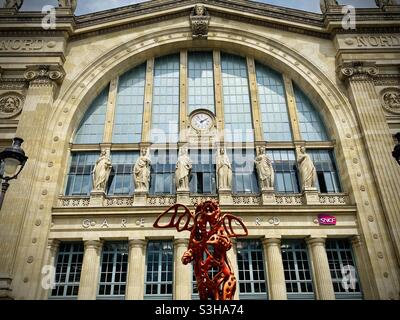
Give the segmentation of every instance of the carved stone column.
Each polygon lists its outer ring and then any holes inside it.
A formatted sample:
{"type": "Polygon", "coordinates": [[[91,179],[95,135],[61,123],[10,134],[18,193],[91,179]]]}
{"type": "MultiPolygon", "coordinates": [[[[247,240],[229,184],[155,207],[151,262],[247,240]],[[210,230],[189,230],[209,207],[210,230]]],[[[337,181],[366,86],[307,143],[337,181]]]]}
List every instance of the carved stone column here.
{"type": "Polygon", "coordinates": [[[187,249],[189,243],[188,239],[175,239],[174,244],[175,253],[174,255],[175,259],[174,263],[175,267],[174,284],[174,300],[191,300],[192,286],[192,264],[185,265],[180,261],[183,255],[187,249]]]}
{"type": "Polygon", "coordinates": [[[391,236],[393,245],[396,253],[398,263],[400,263],[400,225],[400,202],[398,199],[400,192],[400,168],[392,156],[393,140],[382,107],[381,102],[374,86],[373,77],[378,74],[378,69],[372,64],[356,62],[355,63],[347,64],[340,66],[339,71],[339,75],[341,79],[346,81],[351,102],[358,121],[365,147],[365,151],[368,157],[373,175],[373,183],[376,184],[381,203],[388,227],[387,230],[391,236]]]}
{"type": "MultiPolygon", "coordinates": [[[[19,239],[25,235],[22,233],[23,223],[30,223],[30,226],[34,224],[30,219],[34,219],[37,214],[42,197],[46,196],[48,192],[47,188],[39,189],[40,179],[40,169],[48,166],[44,152],[46,148],[43,143],[50,133],[47,127],[48,119],[52,112],[53,99],[57,86],[62,80],[64,76],[64,72],[61,66],[30,66],[25,73],[25,78],[29,83],[29,88],[26,95],[24,107],[20,117],[16,135],[24,139],[24,149],[29,159],[17,180],[13,180],[5,198],[0,215],[0,296],[9,296],[11,282],[16,272],[16,258],[19,250],[22,257],[26,248],[18,248],[19,239]]],[[[42,223],[50,222],[50,214],[42,219],[42,223]]],[[[39,244],[45,249],[46,243],[44,237],[39,244]]],[[[23,276],[18,271],[19,277],[23,276]]]]}
{"type": "Polygon", "coordinates": [[[126,300],[142,300],[144,296],[145,267],[145,257],[146,241],[139,239],[133,239],[129,241],[129,252],[128,271],[126,291],[126,300]]]}
{"type": "Polygon", "coordinates": [[[332,280],[330,272],[328,260],[325,248],[325,238],[308,238],[306,241],[308,246],[311,259],[314,278],[314,285],[316,290],[316,296],[318,300],[335,300],[335,297],[332,280]]]}
{"type": "Polygon", "coordinates": [[[268,276],[268,286],[269,296],[271,300],[287,300],[287,296],[285,280],[281,250],[281,240],[277,238],[271,238],[263,240],[264,249],[264,253],[266,261],[266,269],[268,276]]]}
{"type": "Polygon", "coordinates": [[[80,282],[78,296],[78,300],[95,300],[97,293],[99,279],[100,263],[100,256],[101,252],[102,242],[98,240],[89,240],[84,242],[84,255],[80,282]]]}

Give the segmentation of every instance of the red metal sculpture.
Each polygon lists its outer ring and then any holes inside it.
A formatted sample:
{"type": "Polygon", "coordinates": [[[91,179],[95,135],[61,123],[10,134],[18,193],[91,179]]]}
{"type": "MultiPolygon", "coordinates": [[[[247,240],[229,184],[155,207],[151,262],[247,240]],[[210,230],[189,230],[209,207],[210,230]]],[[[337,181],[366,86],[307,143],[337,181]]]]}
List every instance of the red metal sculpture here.
{"type": "Polygon", "coordinates": [[[185,265],[193,261],[194,263],[194,271],[197,282],[199,294],[201,300],[232,300],[236,290],[236,279],[232,269],[227,258],[227,251],[231,249],[232,245],[231,238],[235,237],[248,236],[248,230],[240,219],[231,214],[226,214],[222,215],[218,202],[212,200],[203,202],[197,205],[194,214],[185,206],[181,204],[176,204],[172,206],[163,213],[159,215],[153,226],[156,228],[168,228],[175,227],[178,232],[185,231],[191,232],[188,249],[184,254],[181,261],[185,265]],[[239,227],[243,228],[243,233],[236,233],[232,225],[233,221],[239,227]],[[215,276],[210,276],[211,270],[216,271],[215,276]],[[160,222],[164,219],[164,223],[160,222]]]}

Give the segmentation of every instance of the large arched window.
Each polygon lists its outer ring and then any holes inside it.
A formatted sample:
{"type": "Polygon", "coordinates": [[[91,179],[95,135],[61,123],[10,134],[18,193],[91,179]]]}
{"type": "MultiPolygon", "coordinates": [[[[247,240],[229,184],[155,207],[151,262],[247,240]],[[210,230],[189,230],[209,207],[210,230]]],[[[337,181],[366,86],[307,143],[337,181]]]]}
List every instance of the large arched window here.
{"type": "MultiPolygon", "coordinates": [[[[223,137],[232,166],[233,175],[232,192],[238,194],[260,192],[254,165],[255,150],[257,145],[266,145],[267,153],[272,160],[275,171],[275,192],[280,193],[300,193],[301,189],[297,167],[296,149],[304,144],[315,165],[318,176],[318,188],[321,193],[336,193],[341,191],[334,155],[334,145],[317,110],[310,99],[290,78],[249,57],[244,57],[217,51],[183,51],[179,53],[153,58],[118,77],[95,98],[87,110],[72,141],[72,153],[66,186],[66,195],[89,195],[91,188],[91,171],[102,147],[110,145],[113,168],[106,192],[111,195],[133,194],[134,190],[132,179],[132,168],[143,145],[151,145],[152,164],[150,194],[170,194],[175,192],[175,167],[178,145],[184,143],[180,130],[190,126],[190,115],[200,110],[205,110],[213,116],[219,128],[224,128],[223,137]]],[[[217,190],[215,159],[218,151],[209,146],[202,150],[191,147],[190,156],[194,164],[190,181],[190,192],[194,194],[215,194],[217,190]]]]}

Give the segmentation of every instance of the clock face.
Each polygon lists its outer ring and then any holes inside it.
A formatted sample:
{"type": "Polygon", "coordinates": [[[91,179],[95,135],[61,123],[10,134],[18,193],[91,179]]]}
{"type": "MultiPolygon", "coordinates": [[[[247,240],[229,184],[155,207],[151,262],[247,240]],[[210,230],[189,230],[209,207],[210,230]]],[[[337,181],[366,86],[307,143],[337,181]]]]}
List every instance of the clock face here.
{"type": "Polygon", "coordinates": [[[211,128],[213,123],[211,116],[206,113],[196,113],[192,118],[191,123],[193,127],[194,128],[198,130],[206,130],[211,128]]]}

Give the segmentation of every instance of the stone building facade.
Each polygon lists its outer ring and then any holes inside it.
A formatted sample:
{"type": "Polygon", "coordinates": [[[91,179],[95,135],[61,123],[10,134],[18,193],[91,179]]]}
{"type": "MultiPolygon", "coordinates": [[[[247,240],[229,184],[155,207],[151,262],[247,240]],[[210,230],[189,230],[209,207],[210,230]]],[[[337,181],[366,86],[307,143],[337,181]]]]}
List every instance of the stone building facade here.
{"type": "Polygon", "coordinates": [[[228,256],[239,279],[236,299],[400,299],[400,169],[391,155],[394,145],[393,135],[400,130],[400,7],[389,2],[376,8],[356,10],[356,29],[343,29],[343,7],[332,1],[323,6],[323,15],[243,0],[174,1],[157,0],[77,17],[70,6],[56,8],[56,28],[43,29],[43,13],[21,12],[16,8],[0,9],[0,145],[5,148],[15,135],[25,139],[23,147],[29,159],[19,178],[11,183],[0,214],[0,294],[4,299],[196,299],[196,291],[191,266],[183,266],[179,260],[186,249],[189,235],[166,229],[160,231],[152,227],[156,217],[174,203],[183,203],[192,208],[198,202],[209,199],[219,200],[223,211],[239,215],[249,230],[249,237],[237,239],[228,256]],[[174,177],[178,148],[188,147],[191,162],[190,188],[176,190],[174,177]],[[133,170],[141,149],[147,150],[151,162],[148,187],[135,189],[133,170]],[[92,190],[92,171],[102,151],[112,164],[104,189],[92,190]],[[271,160],[275,175],[273,185],[264,185],[253,161],[263,147],[271,160]],[[232,183],[220,189],[216,163],[217,150],[224,148],[231,163],[232,183]],[[304,187],[298,162],[303,146],[316,168],[316,177],[311,186],[304,187]],[[52,271],[57,282],[51,287],[52,271]]]}

